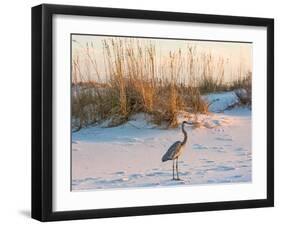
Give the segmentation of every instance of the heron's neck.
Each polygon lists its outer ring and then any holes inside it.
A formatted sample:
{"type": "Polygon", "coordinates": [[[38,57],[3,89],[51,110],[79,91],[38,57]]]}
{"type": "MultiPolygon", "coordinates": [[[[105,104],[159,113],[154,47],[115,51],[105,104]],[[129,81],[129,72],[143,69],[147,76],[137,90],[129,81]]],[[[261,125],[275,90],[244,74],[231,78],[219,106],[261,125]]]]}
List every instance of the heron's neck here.
{"type": "Polygon", "coordinates": [[[187,140],[187,133],[184,128],[184,124],[182,124],[182,131],[184,135],[184,140],[182,141],[182,145],[186,144],[187,140]]]}

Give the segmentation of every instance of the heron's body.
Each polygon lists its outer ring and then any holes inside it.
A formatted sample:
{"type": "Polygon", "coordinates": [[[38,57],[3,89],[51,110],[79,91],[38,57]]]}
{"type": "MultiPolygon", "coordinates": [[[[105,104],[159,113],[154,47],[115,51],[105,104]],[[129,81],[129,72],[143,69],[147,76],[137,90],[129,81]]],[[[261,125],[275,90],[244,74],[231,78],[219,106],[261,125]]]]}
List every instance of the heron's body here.
{"type": "Polygon", "coordinates": [[[176,160],[176,164],[177,178],[179,181],[178,168],[178,159],[182,154],[184,151],[187,140],[187,134],[185,130],[184,129],[184,124],[188,122],[184,121],[182,124],[182,131],[184,135],[184,140],[182,141],[177,141],[172,145],[170,147],[164,155],[163,154],[162,161],[164,162],[169,160],[173,160],[173,179],[175,179],[174,176],[174,160],[176,160]]]}
{"type": "Polygon", "coordinates": [[[163,163],[164,162],[169,160],[173,160],[179,157],[182,153],[184,149],[185,143],[183,146],[181,141],[176,141],[168,150],[164,155],[162,158],[163,163]]]}

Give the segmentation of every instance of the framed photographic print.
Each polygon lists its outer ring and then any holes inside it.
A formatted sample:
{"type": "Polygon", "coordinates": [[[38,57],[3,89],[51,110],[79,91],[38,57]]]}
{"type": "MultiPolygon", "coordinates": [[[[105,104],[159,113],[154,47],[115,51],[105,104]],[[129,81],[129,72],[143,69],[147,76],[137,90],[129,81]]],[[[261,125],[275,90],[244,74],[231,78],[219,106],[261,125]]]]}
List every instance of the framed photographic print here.
{"type": "Polygon", "coordinates": [[[274,19],[152,11],[43,4],[32,8],[32,217],[41,221],[48,221],[172,213],[246,208],[274,206],[274,19]]]}

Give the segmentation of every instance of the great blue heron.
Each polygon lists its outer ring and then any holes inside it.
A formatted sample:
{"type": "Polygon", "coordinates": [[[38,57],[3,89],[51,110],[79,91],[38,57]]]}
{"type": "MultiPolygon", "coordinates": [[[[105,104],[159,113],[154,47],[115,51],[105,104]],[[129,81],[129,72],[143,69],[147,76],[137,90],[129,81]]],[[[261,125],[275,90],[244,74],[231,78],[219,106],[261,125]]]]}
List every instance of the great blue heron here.
{"type": "Polygon", "coordinates": [[[162,158],[162,162],[168,161],[169,160],[173,160],[173,180],[175,180],[174,173],[174,163],[176,159],[176,168],[177,176],[176,180],[181,180],[179,179],[178,170],[178,160],[179,156],[183,153],[185,145],[187,141],[187,133],[184,128],[184,125],[187,124],[189,123],[185,121],[184,121],[182,123],[182,131],[184,135],[184,137],[183,141],[177,141],[172,145],[170,147],[167,151],[163,156],[162,158]]]}

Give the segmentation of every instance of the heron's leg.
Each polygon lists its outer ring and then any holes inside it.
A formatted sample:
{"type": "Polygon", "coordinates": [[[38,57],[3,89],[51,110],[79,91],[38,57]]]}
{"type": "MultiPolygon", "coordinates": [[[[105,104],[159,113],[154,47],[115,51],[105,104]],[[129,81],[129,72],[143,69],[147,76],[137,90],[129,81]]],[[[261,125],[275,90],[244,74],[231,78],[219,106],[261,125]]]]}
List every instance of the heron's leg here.
{"type": "Polygon", "coordinates": [[[174,179],[174,158],[173,160],[173,181],[174,179]]]}
{"type": "Polygon", "coordinates": [[[176,166],[177,176],[177,180],[179,180],[178,167],[178,157],[176,160],[176,166]]]}

